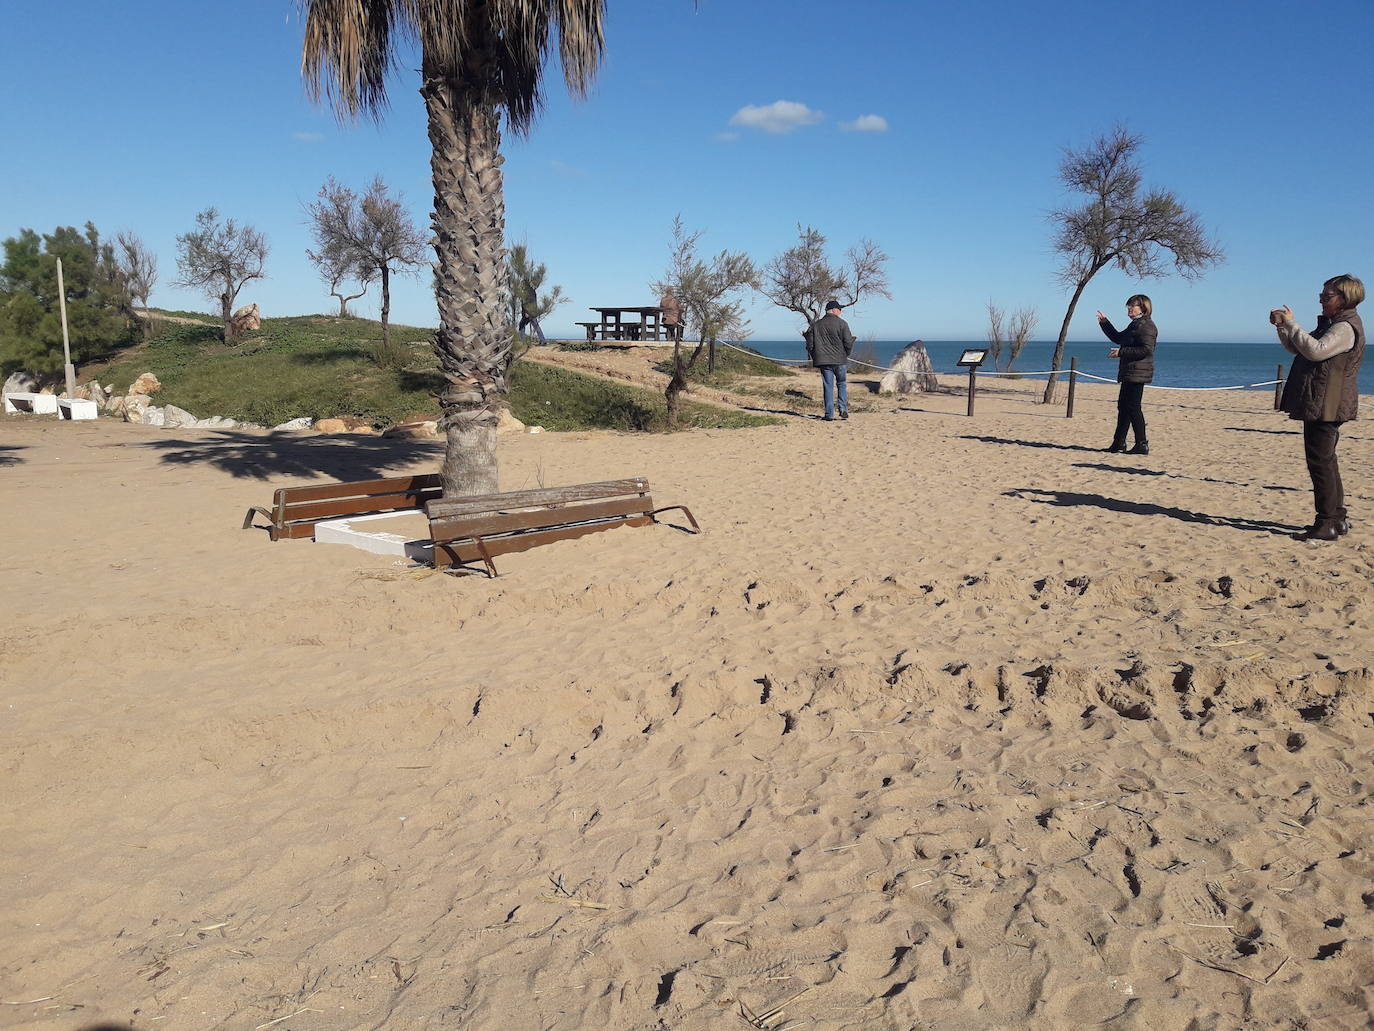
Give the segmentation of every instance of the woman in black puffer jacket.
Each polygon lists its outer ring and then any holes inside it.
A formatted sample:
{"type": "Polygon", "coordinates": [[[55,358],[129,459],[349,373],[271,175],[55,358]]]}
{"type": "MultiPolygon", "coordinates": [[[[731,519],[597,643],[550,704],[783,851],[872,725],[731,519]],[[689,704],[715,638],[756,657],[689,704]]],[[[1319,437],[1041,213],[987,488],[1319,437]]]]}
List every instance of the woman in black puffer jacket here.
{"type": "Polygon", "coordinates": [[[1109,357],[1119,357],[1118,379],[1120,387],[1116,428],[1111,445],[1105,450],[1115,453],[1126,452],[1127,428],[1133,430],[1135,444],[1129,454],[1149,455],[1149,447],[1141,404],[1144,386],[1152,381],[1154,370],[1154,353],[1157,341],[1157,329],[1152,319],[1152,304],[1147,295],[1139,294],[1130,297],[1125,304],[1131,320],[1130,325],[1118,332],[1103,312],[1097,311],[1097,318],[1104,334],[1116,345],[1109,353],[1109,357]]]}

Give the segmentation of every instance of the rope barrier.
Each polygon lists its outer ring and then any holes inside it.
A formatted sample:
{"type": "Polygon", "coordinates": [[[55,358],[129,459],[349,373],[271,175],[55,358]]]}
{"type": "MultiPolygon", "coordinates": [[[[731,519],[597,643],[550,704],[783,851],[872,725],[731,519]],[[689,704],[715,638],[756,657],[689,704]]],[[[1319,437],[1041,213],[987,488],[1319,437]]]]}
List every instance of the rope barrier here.
{"type": "MultiPolygon", "coordinates": [[[[1197,392],[1242,390],[1275,385],[1284,381],[1278,379],[1247,384],[1216,387],[1176,387],[1147,384],[1148,389],[1187,391],[1197,392]]],[[[1028,371],[980,372],[980,376],[999,378],[1015,378],[1056,375],[1069,376],[1072,370],[1060,369],[1058,370],[1028,371]]],[[[718,341],[719,345],[756,357],[761,357],[780,365],[793,366],[806,366],[811,364],[809,359],[786,359],[774,358],[744,349],[724,341],[718,341]]],[[[900,371],[894,368],[878,366],[852,359],[847,364],[860,366],[882,372],[900,371]]],[[[1113,384],[1118,381],[1077,370],[1077,377],[1113,384]]],[[[1374,406],[1362,403],[1363,408],[1374,406]]]]}

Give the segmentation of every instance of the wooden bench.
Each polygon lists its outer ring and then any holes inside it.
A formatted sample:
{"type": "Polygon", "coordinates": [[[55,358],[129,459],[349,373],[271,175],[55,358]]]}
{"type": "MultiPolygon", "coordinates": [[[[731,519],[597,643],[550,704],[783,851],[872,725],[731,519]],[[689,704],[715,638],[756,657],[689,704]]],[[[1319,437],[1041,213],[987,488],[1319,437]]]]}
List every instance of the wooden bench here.
{"type": "Polygon", "coordinates": [[[244,530],[253,527],[255,514],[268,519],[271,540],[314,537],[316,524],[322,520],[368,514],[423,509],[426,503],[442,496],[439,473],[313,486],[281,488],[275,491],[272,508],[253,507],[249,509],[243,523],[244,530]]]}
{"type": "Polygon", "coordinates": [[[657,523],[657,514],[676,509],[682,511],[696,533],[701,529],[686,506],[655,508],[646,478],[632,478],[553,488],[544,488],[479,496],[448,498],[428,502],[425,507],[434,544],[434,564],[439,568],[482,560],[490,577],[497,575],[492,556],[523,551],[537,546],[624,526],[645,526],[657,523]]]}

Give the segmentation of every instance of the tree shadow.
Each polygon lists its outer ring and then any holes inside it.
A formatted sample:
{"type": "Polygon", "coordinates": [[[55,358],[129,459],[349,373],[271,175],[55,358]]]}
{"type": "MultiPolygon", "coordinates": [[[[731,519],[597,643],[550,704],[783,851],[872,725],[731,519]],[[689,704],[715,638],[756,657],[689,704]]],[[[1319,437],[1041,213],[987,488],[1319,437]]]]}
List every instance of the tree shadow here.
{"type": "Polygon", "coordinates": [[[304,437],[282,431],[261,435],[226,430],[201,439],[166,439],[141,443],[136,446],[162,451],[161,462],[172,465],[206,464],[237,477],[262,481],[281,476],[328,477],[344,482],[382,478],[425,458],[440,459],[444,452],[444,442],[421,442],[364,435],[325,435],[304,437]]]}
{"type": "Polygon", "coordinates": [[[1256,484],[1209,477],[1198,477],[1159,470],[1135,467],[1119,466],[1103,463],[1093,463],[1081,462],[1072,464],[1074,468],[1094,469],[1131,475],[1153,476],[1240,487],[1253,487],[1257,486],[1261,489],[1276,491],[1305,493],[1305,488],[1268,484],[1256,484]]]}
{"type": "Polygon", "coordinates": [[[288,360],[294,364],[310,366],[330,365],[348,361],[369,360],[372,352],[364,348],[350,345],[292,353],[288,360]]]}
{"type": "Polygon", "coordinates": [[[1043,441],[1035,441],[991,436],[968,435],[958,438],[998,444],[1003,444],[1035,448],[1080,451],[1092,453],[1099,453],[1102,449],[1094,448],[1081,445],[1074,445],[1043,441]]]}
{"type": "Polygon", "coordinates": [[[1242,517],[1220,516],[1174,507],[1109,498],[1102,495],[1032,488],[1017,488],[1003,493],[1004,496],[1060,507],[1089,507],[1122,513],[1146,516],[1162,516],[1189,523],[1227,527],[1252,532],[1291,537],[1301,531],[1304,527],[1242,517]]]}
{"type": "Polygon", "coordinates": [[[24,459],[16,455],[9,453],[26,449],[25,446],[13,445],[4,445],[0,447],[0,467],[18,464],[24,461],[24,459]]]}

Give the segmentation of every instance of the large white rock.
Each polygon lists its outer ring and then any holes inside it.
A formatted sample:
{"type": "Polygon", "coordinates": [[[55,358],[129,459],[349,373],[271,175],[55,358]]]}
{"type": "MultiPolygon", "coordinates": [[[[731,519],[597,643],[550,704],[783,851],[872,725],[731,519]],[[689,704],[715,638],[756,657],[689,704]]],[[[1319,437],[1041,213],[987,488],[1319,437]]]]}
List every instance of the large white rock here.
{"type": "Polygon", "coordinates": [[[260,312],[259,306],[256,303],[244,306],[233,312],[231,319],[235,334],[259,329],[261,325],[260,312]]]}
{"type": "Polygon", "coordinates": [[[198,420],[190,413],[176,406],[168,404],[163,409],[163,425],[168,428],[185,427],[195,426],[198,420]]]}
{"type": "Polygon", "coordinates": [[[272,428],[274,432],[281,431],[300,431],[312,429],[313,419],[310,417],[299,417],[299,418],[288,421],[272,428]]]}
{"type": "Polygon", "coordinates": [[[146,394],[131,394],[122,399],[122,412],[124,421],[142,425],[145,421],[145,415],[152,403],[146,394]]]}
{"type": "Polygon", "coordinates": [[[938,383],[923,341],[917,340],[906,346],[893,360],[890,371],[884,374],[879,385],[879,394],[895,393],[900,394],[938,390],[938,383]]]}
{"type": "Polygon", "coordinates": [[[526,429],[526,425],[522,422],[514,417],[508,409],[502,409],[497,428],[497,433],[522,432],[526,429]]]}
{"type": "Polygon", "coordinates": [[[151,426],[162,427],[165,425],[165,414],[164,409],[159,407],[150,405],[144,410],[142,420],[143,424],[151,426]]]}
{"type": "Polygon", "coordinates": [[[7,378],[0,393],[6,394],[15,393],[36,393],[39,389],[37,381],[32,374],[21,370],[13,373],[7,378]]]}
{"type": "Polygon", "coordinates": [[[130,387],[128,391],[128,395],[148,395],[161,389],[161,384],[155,375],[150,372],[145,372],[138,377],[130,387]]]}
{"type": "Polygon", "coordinates": [[[214,416],[198,420],[195,424],[195,428],[224,429],[230,429],[238,427],[240,424],[231,418],[223,416],[214,416]]]}

